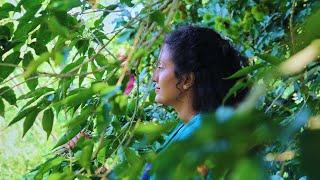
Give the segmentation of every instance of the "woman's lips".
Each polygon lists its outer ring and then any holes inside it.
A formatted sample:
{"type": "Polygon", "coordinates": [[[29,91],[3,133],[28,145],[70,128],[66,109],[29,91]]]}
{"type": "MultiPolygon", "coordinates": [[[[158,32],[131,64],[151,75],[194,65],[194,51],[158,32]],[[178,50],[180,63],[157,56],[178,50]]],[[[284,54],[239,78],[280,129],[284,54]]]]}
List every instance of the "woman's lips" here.
{"type": "Polygon", "coordinates": [[[160,90],[160,88],[156,88],[155,91],[157,94],[160,90]]]}

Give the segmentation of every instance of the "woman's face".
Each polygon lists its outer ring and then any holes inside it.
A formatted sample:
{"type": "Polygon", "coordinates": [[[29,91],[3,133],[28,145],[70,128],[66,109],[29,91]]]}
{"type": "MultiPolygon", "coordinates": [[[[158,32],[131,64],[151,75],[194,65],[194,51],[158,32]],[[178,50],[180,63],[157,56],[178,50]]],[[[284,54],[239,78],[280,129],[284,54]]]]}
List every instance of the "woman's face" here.
{"type": "Polygon", "coordinates": [[[179,89],[177,87],[178,80],[175,75],[174,70],[174,63],[173,63],[171,55],[170,50],[167,45],[164,45],[161,51],[158,64],[156,69],[153,75],[153,80],[156,84],[155,88],[156,94],[155,101],[161,104],[168,105],[174,105],[178,102],[177,97],[178,97],[180,93],[179,89]]]}

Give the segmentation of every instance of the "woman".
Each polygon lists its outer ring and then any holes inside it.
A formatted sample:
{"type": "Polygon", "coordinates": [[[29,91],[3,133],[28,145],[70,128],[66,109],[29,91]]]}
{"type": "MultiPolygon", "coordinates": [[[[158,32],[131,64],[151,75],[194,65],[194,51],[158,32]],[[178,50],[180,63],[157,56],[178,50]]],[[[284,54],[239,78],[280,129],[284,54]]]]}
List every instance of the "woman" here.
{"type": "MultiPolygon", "coordinates": [[[[219,34],[208,28],[189,26],[185,26],[179,28],[166,36],[160,55],[158,65],[154,73],[153,78],[156,94],[155,101],[161,104],[173,107],[182,121],[169,136],[167,140],[159,151],[164,149],[174,142],[184,139],[191,135],[196,129],[200,127],[203,113],[214,111],[217,107],[221,105],[226,94],[236,81],[236,79],[225,79],[241,68],[240,63],[242,58],[238,53],[226,40],[222,39],[219,34]]],[[[226,101],[225,105],[236,105],[244,96],[246,91],[242,91],[235,96],[226,101]]],[[[148,178],[148,171],[151,167],[150,164],[146,166],[142,179],[148,178]]]]}

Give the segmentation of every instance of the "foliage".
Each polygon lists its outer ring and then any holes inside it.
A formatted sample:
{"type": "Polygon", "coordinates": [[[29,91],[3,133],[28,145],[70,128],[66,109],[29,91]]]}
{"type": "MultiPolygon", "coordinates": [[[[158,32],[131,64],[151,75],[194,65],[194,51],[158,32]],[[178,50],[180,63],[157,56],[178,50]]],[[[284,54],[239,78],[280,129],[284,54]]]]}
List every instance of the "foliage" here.
{"type": "Polygon", "coordinates": [[[318,108],[318,63],[312,61],[319,57],[319,41],[312,42],[319,37],[319,4],[315,1],[256,1],[252,0],[230,1],[215,0],[209,1],[170,0],[105,2],[72,0],[38,0],[32,1],[21,0],[18,4],[4,3],[0,8],[0,46],[0,96],[0,115],[6,117],[8,107],[17,106],[18,112],[8,125],[23,122],[23,135],[27,134],[37,120],[41,119],[44,132],[49,136],[55,121],[63,116],[66,121],[63,126],[65,132],[53,147],[52,157],[24,177],[29,179],[71,179],[76,177],[82,179],[103,177],[116,178],[135,178],[140,176],[146,162],[154,163],[153,171],[156,177],[184,178],[203,175],[196,168],[203,164],[214,173],[214,177],[223,177],[235,179],[249,179],[265,178],[272,175],[297,179],[305,175],[313,179],[320,177],[315,169],[318,157],[316,141],[318,136],[319,123],[318,108]],[[222,107],[206,117],[204,125],[191,138],[171,146],[161,154],[155,153],[163,141],[165,133],[170,131],[177,121],[176,114],[169,108],[165,109],[154,103],[154,94],[151,78],[152,73],[164,35],[176,25],[186,23],[198,24],[213,28],[231,41],[248,59],[243,69],[227,78],[240,78],[237,84],[231,89],[226,98],[231,96],[244,87],[253,87],[247,99],[236,108],[222,107]],[[111,28],[105,30],[104,21],[114,20],[111,28]],[[26,93],[18,91],[18,86],[25,86],[30,90],[26,93]],[[128,86],[134,79],[136,84],[132,90],[128,86]],[[26,102],[23,106],[16,103],[21,101],[26,102]]]}

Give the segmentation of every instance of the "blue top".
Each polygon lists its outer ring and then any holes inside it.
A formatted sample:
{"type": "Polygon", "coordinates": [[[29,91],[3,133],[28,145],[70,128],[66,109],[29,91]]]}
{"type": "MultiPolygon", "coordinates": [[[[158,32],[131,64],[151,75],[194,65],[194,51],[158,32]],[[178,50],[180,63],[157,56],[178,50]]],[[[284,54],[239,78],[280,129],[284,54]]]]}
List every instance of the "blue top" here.
{"type": "Polygon", "coordinates": [[[198,113],[194,116],[192,118],[188,123],[179,122],[175,129],[169,135],[164,143],[157,151],[158,152],[162,151],[162,150],[167,148],[168,146],[174,142],[184,140],[192,135],[194,131],[195,131],[201,126],[202,122],[202,115],[198,113]]]}
{"type": "MultiPolygon", "coordinates": [[[[192,135],[201,125],[203,120],[202,115],[198,113],[194,116],[192,118],[188,123],[179,122],[175,129],[173,130],[167,138],[163,145],[156,151],[159,152],[165,149],[171,144],[178,141],[184,140],[192,135]]],[[[147,163],[144,168],[143,174],[141,178],[143,180],[153,179],[155,178],[151,175],[150,177],[149,171],[151,170],[152,165],[149,163],[147,163]]]]}

